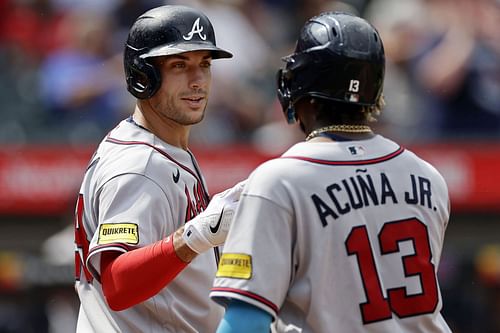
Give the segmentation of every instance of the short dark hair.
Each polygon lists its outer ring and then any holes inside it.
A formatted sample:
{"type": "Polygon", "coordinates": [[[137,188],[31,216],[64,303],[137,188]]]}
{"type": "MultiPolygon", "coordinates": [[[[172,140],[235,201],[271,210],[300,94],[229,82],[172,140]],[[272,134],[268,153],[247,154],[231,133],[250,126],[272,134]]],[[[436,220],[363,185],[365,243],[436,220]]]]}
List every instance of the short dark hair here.
{"type": "Polygon", "coordinates": [[[385,104],[383,94],[378,99],[376,104],[372,106],[366,106],[340,102],[331,100],[312,97],[309,100],[318,105],[318,121],[324,124],[363,124],[373,122],[375,122],[380,114],[385,104]]]}

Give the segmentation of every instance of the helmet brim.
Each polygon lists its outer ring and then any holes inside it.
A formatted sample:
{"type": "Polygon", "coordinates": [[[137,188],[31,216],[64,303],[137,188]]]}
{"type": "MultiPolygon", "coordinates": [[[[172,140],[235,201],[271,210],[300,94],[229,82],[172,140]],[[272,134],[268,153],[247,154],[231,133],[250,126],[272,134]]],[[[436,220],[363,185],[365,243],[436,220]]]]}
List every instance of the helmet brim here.
{"type": "Polygon", "coordinates": [[[232,53],[222,49],[215,46],[210,43],[201,43],[182,43],[171,45],[164,45],[156,47],[139,56],[144,59],[154,57],[174,55],[194,51],[210,51],[213,59],[226,58],[231,58],[233,57],[232,53]]]}

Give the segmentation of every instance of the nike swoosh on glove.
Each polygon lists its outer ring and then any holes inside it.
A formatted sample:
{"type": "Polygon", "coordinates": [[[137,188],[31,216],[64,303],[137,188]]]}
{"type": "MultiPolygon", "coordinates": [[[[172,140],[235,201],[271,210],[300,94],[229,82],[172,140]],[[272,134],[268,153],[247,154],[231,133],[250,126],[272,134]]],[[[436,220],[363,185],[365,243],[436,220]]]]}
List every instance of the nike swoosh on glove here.
{"type": "Polygon", "coordinates": [[[191,249],[197,253],[202,253],[209,249],[223,244],[224,243],[237,207],[241,193],[246,183],[246,179],[233,187],[215,195],[213,197],[206,209],[194,218],[186,223],[184,228],[183,237],[184,241],[191,249]]]}

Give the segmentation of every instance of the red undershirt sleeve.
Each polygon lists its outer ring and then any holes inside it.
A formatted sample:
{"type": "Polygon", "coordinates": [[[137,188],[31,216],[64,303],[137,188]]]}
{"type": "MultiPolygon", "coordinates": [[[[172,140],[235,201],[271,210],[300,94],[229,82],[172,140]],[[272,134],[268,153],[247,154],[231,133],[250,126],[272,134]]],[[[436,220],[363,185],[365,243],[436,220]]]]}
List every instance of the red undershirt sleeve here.
{"type": "Polygon", "coordinates": [[[175,278],[188,264],[180,259],[173,248],[172,235],[167,238],[138,249],[127,252],[122,254],[114,251],[106,251],[101,254],[101,281],[103,293],[110,308],[115,311],[121,311],[140,303],[155,295],[175,278]]]}

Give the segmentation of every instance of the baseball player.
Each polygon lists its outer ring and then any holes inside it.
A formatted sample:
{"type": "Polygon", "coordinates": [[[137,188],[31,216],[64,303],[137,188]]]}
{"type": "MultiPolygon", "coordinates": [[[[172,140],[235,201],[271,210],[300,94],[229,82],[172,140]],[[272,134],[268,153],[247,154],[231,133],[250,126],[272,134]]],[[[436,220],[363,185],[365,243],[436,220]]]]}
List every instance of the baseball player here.
{"type": "Polygon", "coordinates": [[[231,53],[217,47],[212,26],[208,18],[197,10],[181,6],[162,6],[148,11],[139,17],[130,29],[124,53],[125,72],[128,89],[138,100],[133,115],[120,123],[101,142],[86,171],[77,202],[75,225],[75,246],[76,289],[81,302],[76,332],[213,332],[223,313],[222,308],[209,300],[209,291],[217,268],[218,254],[217,246],[224,242],[235,206],[242,188],[242,183],[216,196],[210,202],[205,182],[194,156],[187,147],[190,126],[202,120],[210,88],[210,67],[212,59],[232,57],[231,53]]]}
{"type": "Polygon", "coordinates": [[[291,123],[297,120],[306,135],[306,141],[296,144],[280,157],[262,164],[251,175],[242,193],[237,212],[226,241],[211,295],[214,300],[228,307],[217,332],[269,332],[269,324],[274,320],[273,329],[280,332],[451,332],[440,313],[442,301],[436,275],[449,216],[449,200],[445,181],[434,167],[398,144],[371,131],[370,120],[376,117],[383,105],[382,92],[385,62],[382,40],[376,30],[362,18],[340,12],[327,12],[310,19],[302,29],[294,53],[284,59],[287,65],[278,72],[278,95],[287,120],[291,123]]]}

